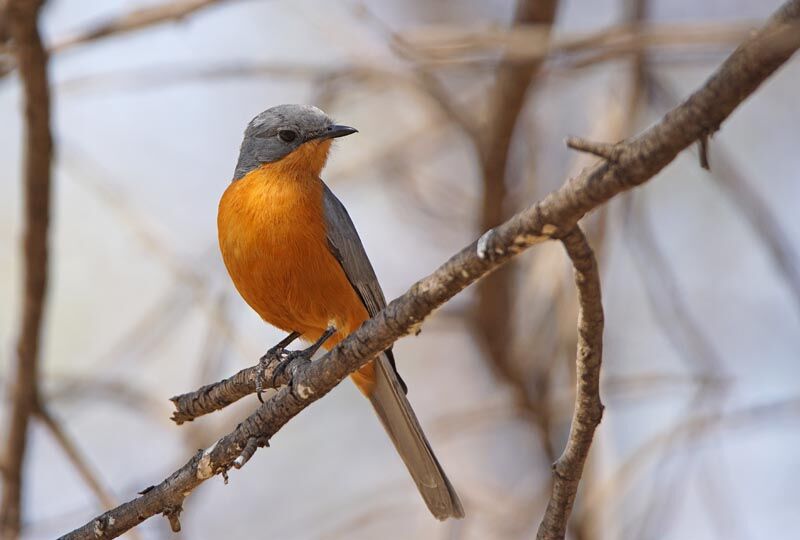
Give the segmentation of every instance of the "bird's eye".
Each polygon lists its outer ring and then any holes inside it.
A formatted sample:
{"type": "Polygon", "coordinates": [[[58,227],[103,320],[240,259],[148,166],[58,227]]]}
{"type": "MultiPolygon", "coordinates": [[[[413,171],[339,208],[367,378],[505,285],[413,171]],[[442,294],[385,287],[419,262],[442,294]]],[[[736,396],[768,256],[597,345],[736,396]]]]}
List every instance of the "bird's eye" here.
{"type": "Polygon", "coordinates": [[[297,138],[297,133],[292,130],[284,129],[278,131],[278,137],[283,141],[288,143],[293,141],[297,138]]]}

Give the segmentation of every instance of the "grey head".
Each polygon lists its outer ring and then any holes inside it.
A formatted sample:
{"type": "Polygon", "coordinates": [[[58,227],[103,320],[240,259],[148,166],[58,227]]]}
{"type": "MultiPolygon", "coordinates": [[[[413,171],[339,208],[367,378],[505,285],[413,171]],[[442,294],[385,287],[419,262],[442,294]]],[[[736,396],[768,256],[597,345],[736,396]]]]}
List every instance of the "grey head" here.
{"type": "Polygon", "coordinates": [[[261,113],[251,120],[246,129],[233,179],[238,180],[249,172],[263,164],[278,161],[309,141],[340,137],[357,132],[354,128],[335,124],[323,111],[314,106],[294,104],[286,104],[273,107],[261,113]]]}

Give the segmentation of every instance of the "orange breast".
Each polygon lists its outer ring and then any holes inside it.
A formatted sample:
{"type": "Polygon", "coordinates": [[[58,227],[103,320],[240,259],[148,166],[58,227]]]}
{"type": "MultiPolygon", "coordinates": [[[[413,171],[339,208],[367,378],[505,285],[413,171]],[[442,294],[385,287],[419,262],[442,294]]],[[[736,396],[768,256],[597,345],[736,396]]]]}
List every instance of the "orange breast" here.
{"type": "Polygon", "coordinates": [[[219,244],[226,267],[237,289],[246,302],[267,322],[287,332],[298,331],[309,341],[316,340],[331,323],[341,330],[325,344],[328,348],[345,337],[367,319],[367,312],[327,245],[323,208],[323,185],[316,176],[289,174],[285,167],[264,165],[231,184],[226,190],[220,202],[218,216],[219,244]]]}

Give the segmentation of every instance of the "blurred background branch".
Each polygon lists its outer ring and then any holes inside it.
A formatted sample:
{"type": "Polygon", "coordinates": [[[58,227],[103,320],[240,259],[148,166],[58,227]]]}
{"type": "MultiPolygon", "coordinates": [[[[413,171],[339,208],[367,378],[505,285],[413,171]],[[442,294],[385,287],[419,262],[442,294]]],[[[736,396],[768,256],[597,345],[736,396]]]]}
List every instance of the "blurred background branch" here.
{"type": "Polygon", "coordinates": [[[38,29],[38,17],[42,2],[38,0],[10,0],[2,5],[4,25],[12,42],[24,93],[24,163],[21,180],[24,186],[23,293],[16,350],[15,374],[9,380],[9,393],[12,397],[7,431],[3,451],[3,486],[0,498],[0,538],[16,538],[20,531],[23,489],[23,469],[28,443],[29,425],[39,398],[39,369],[42,329],[48,280],[48,229],[50,224],[52,139],[50,129],[50,99],[47,75],[47,58],[38,29]]]}
{"type": "MultiPolygon", "coordinates": [[[[48,52],[52,54],[59,53],[78,46],[106,38],[133,32],[166,23],[178,22],[203,9],[230,0],[182,0],[174,2],[167,2],[157,5],[134,10],[114,18],[95,23],[71,36],[63,38],[50,47],[48,52]]],[[[7,63],[5,69],[0,71],[0,76],[5,75],[16,66],[7,63]]],[[[4,53],[0,48],[0,54],[4,53]]]]}

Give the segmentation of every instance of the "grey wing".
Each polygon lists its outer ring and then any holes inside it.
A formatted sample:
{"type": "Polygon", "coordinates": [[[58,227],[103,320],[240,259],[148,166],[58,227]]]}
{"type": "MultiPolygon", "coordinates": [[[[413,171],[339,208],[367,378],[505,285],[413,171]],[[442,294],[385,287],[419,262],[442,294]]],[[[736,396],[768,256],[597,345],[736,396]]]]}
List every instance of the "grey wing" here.
{"type": "MultiPolygon", "coordinates": [[[[350,283],[366,308],[370,316],[374,316],[385,307],[386,301],[376,275],[353,223],[345,207],[323,181],[324,191],[323,199],[328,245],[330,250],[341,266],[350,283]]],[[[408,390],[404,382],[397,372],[393,355],[390,348],[385,353],[404,392],[408,390]]]]}
{"type": "Polygon", "coordinates": [[[363,302],[370,316],[374,316],[386,305],[385,298],[374,271],[353,223],[345,208],[324,182],[324,209],[328,244],[331,252],[340,264],[351,284],[363,302]]]}

